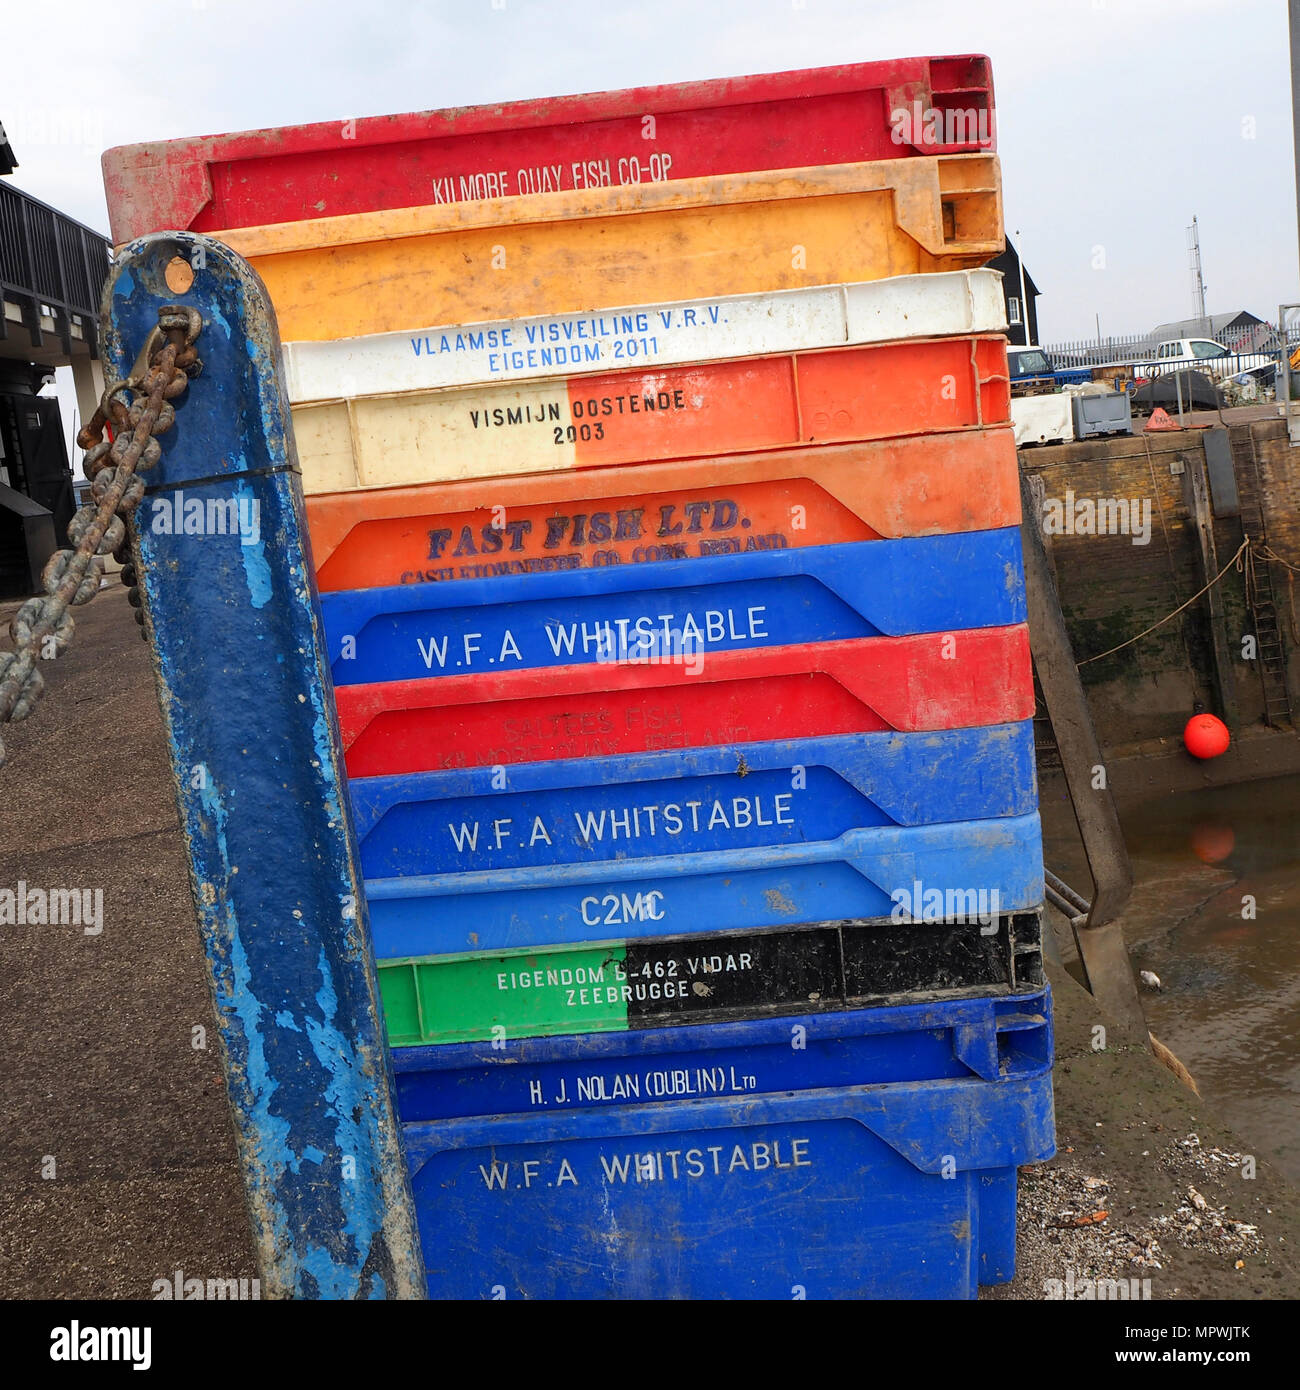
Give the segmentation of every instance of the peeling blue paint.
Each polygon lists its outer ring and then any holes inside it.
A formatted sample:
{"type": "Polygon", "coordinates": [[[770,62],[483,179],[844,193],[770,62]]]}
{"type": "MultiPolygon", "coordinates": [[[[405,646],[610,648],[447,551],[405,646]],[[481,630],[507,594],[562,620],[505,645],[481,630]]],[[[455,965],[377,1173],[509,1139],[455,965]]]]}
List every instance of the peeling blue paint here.
{"type": "Polygon", "coordinates": [[[322,640],[319,603],[307,576],[302,498],[278,372],[280,347],[259,280],[227,247],[189,232],[142,238],[123,251],[104,295],[106,365],[123,376],[172,295],[162,276],[168,260],[203,244],[205,269],[182,300],[203,315],[202,373],[177,404],[181,427],[164,437],[162,461],[147,479],[153,493],[183,490],[257,509],[259,536],[140,534],[141,593],[149,613],[160,696],[196,890],[196,907],[223,1039],[223,1053],[265,1297],[422,1298],[424,1282],[407,1170],[392,1104],[390,1072],[322,640]],[[205,769],[204,786],[192,786],[192,768],[205,769]]]}
{"type": "MultiPolygon", "coordinates": [[[[270,601],[272,593],[271,575],[266,553],[266,538],[259,532],[258,539],[250,542],[247,537],[241,536],[244,568],[253,605],[260,609],[270,601]]],[[[254,509],[256,501],[246,483],[236,483],[235,494],[240,511],[239,516],[256,515],[254,509]]]]}
{"type": "MultiPolygon", "coordinates": [[[[311,691],[316,717],[313,726],[313,737],[316,749],[317,757],[323,760],[329,755],[330,723],[330,715],[318,700],[319,692],[316,688],[311,691]]],[[[335,794],[334,789],[327,789],[325,808],[331,824],[343,822],[345,815],[341,794],[335,794]]]]}
{"type": "Polygon", "coordinates": [[[232,336],[231,326],[220,305],[209,299],[205,305],[206,312],[205,317],[210,317],[214,324],[219,325],[224,336],[228,339],[232,336]]]}

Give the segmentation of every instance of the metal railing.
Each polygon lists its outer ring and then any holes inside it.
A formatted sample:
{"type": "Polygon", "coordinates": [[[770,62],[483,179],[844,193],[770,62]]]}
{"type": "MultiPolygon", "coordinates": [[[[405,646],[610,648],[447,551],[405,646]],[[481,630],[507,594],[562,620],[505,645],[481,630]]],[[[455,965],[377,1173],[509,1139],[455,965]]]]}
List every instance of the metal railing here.
{"type": "MultiPolygon", "coordinates": [[[[96,332],[100,293],[110,265],[111,245],[106,238],[10,184],[0,180],[0,297],[20,306],[34,346],[42,345],[41,317],[48,313],[54,320],[58,337],[70,356],[73,316],[81,318],[81,328],[93,355],[97,355],[96,332]]],[[[5,335],[4,317],[0,311],[0,338],[5,335]]]]}
{"type": "MultiPolygon", "coordinates": [[[[1157,367],[1162,366],[1156,356],[1161,339],[1148,335],[1085,340],[1066,340],[1042,345],[1058,369],[1073,367],[1088,367],[1127,362],[1153,362],[1157,367]]],[[[1279,357],[1285,337],[1288,354],[1300,344],[1300,326],[1290,322],[1282,335],[1274,324],[1262,323],[1237,330],[1184,336],[1211,337],[1228,349],[1235,358],[1257,360],[1261,357],[1279,357]]],[[[1178,363],[1179,368],[1201,369],[1198,363],[1178,363]]],[[[1205,359],[1209,366],[1224,359],[1205,359]]]]}
{"type": "Polygon", "coordinates": [[[1149,336],[1055,343],[1043,346],[1057,371],[1088,369],[1095,380],[1107,381],[1116,389],[1138,394],[1134,402],[1157,403],[1182,416],[1184,408],[1191,410],[1269,403],[1284,397],[1288,377],[1278,368],[1300,345],[1300,322],[1288,321],[1283,330],[1264,322],[1238,331],[1220,333],[1215,340],[1230,350],[1226,355],[1192,360],[1161,359],[1157,354],[1161,340],[1149,336]]]}

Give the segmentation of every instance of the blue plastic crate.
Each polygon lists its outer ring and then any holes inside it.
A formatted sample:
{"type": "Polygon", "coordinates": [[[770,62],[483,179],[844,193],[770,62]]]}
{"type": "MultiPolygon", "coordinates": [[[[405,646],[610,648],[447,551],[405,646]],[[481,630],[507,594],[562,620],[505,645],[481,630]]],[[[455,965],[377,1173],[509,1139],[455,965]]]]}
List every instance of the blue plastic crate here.
{"type": "Polygon", "coordinates": [[[1036,810],[1033,724],[1023,723],[925,733],[879,733],[526,764],[356,779],[349,784],[364,876],[372,878],[530,867],[831,840],[852,829],[881,825],[916,825],[1017,816],[1036,810]]]}
{"type": "Polygon", "coordinates": [[[938,894],[939,916],[953,918],[952,902],[966,915],[1003,913],[1037,908],[1043,896],[1040,819],[1033,813],[1002,819],[905,828],[885,826],[850,831],[835,840],[654,858],[366,880],[365,886],[376,957],[384,959],[629,938],[782,927],[825,920],[889,918],[893,912],[922,919],[938,894]]]}
{"type": "Polygon", "coordinates": [[[699,566],[672,562],[327,593],[321,599],[334,682],[340,685],[601,661],[700,661],[711,651],[1011,625],[1025,620],[1025,595],[1019,531],[1014,527],[988,531],[718,556],[699,566]]]}
{"type": "MultiPolygon", "coordinates": [[[[1048,995],[1015,1000],[973,1001],[596,1038],[537,1041],[501,1051],[463,1046],[426,1050],[449,1058],[447,1074],[424,1091],[453,1105],[457,1087],[468,1093],[461,1104],[512,1104],[527,1087],[528,1109],[403,1123],[431,1298],[659,1299],[972,1298],[978,1286],[1014,1276],[1016,1168],[1054,1152],[1048,995]],[[665,1090],[736,1058],[743,1091],[678,1099],[611,1094],[615,1078],[662,1077],[665,1090]],[[597,1098],[586,1103],[552,1103],[561,1080],[571,1100],[584,1076],[597,1098]]],[[[414,1072],[434,1059],[399,1053],[399,1105],[409,1113],[416,1097],[414,1072]]]]}
{"type": "Polygon", "coordinates": [[[663,1028],[901,1004],[917,999],[991,998],[1025,994],[1041,987],[1041,911],[1001,916],[993,933],[976,923],[844,922],[805,924],[785,930],[639,939],[497,953],[471,953],[378,961],[379,980],[390,1044],[401,1049],[490,1041],[499,1047],[519,1039],[663,1028]]]}
{"type": "Polygon", "coordinates": [[[781,1017],[759,1016],[740,1021],[686,1024],[629,1031],[394,1048],[392,1053],[399,1118],[405,1123],[500,1114],[549,1114],[557,1110],[672,1100],[724,1100],[787,1091],[978,1078],[989,1081],[1038,1076],[1051,1062],[1050,993],[1046,986],[1019,994],[955,999],[781,1017]]]}

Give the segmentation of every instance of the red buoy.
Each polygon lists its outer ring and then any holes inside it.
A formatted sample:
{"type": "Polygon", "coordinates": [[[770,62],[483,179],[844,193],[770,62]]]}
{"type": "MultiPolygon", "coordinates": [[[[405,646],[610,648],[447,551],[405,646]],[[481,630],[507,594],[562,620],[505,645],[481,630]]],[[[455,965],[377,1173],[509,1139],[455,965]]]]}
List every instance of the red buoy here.
{"type": "Polygon", "coordinates": [[[1212,759],[1226,752],[1230,743],[1230,735],[1227,726],[1213,714],[1203,713],[1192,716],[1184,728],[1184,743],[1189,753],[1200,759],[1212,759]]]}

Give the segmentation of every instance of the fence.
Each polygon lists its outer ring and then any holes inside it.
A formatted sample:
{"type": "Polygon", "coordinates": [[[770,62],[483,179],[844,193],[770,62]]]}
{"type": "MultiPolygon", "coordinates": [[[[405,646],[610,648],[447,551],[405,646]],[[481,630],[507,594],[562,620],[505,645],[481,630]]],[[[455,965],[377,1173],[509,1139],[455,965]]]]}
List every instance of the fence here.
{"type": "MultiPolygon", "coordinates": [[[[1158,361],[1157,352],[1161,341],[1169,341],[1150,334],[1089,340],[1070,340],[1042,345],[1057,368],[1089,367],[1118,363],[1158,361]]],[[[1288,324],[1284,335],[1271,323],[1262,322],[1217,334],[1191,335],[1210,337],[1228,349],[1231,356],[1249,362],[1236,370],[1248,370],[1259,365],[1262,357],[1277,358],[1285,339],[1288,353],[1300,345],[1300,324],[1288,324]]],[[[1223,359],[1205,359],[1213,367],[1215,376],[1235,375],[1220,369],[1223,359]]],[[[1178,364],[1195,368],[1199,364],[1178,364]]]]}

